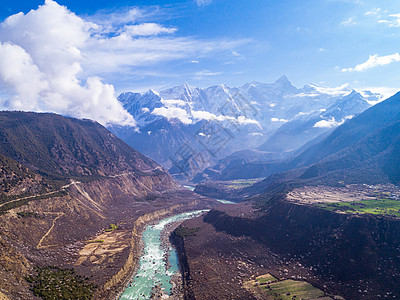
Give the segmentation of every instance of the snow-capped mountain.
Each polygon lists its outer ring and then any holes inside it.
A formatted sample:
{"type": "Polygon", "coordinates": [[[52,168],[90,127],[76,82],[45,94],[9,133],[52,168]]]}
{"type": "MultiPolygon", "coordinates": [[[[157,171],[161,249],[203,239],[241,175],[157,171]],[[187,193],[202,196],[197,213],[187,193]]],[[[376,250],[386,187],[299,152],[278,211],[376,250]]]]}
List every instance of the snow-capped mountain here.
{"type": "MultiPolygon", "coordinates": [[[[368,101],[377,101],[381,96],[365,91],[361,94],[355,92],[349,87],[332,88],[324,87],[314,84],[307,85],[299,89],[292,85],[287,77],[283,76],[271,84],[255,82],[248,83],[240,87],[229,87],[225,85],[217,85],[205,88],[192,87],[186,83],[163,91],[150,90],[143,94],[129,92],[123,93],[118,97],[123,106],[135,119],[138,125],[138,129],[115,127],[111,129],[133,147],[169,168],[175,166],[172,170],[177,173],[184,170],[192,175],[222,158],[237,151],[255,148],[277,133],[282,125],[298,124],[313,120],[312,131],[322,133],[342,123],[345,119],[361,112],[369,106],[368,101]],[[191,170],[194,164],[200,170],[191,170]],[[188,163],[197,157],[196,163],[188,163]],[[202,164],[197,163],[199,159],[204,160],[202,164]],[[177,164],[182,164],[182,168],[177,168],[177,164]]],[[[295,146],[300,146],[316,136],[304,134],[295,146]]]]}
{"type": "Polygon", "coordinates": [[[295,150],[299,148],[309,141],[315,138],[321,134],[342,124],[347,120],[352,118],[357,114],[367,109],[371,106],[361,94],[353,90],[351,93],[340,98],[327,108],[312,110],[306,113],[302,112],[298,113],[291,121],[287,122],[277,129],[272,136],[268,138],[266,142],[257,149],[269,152],[287,152],[295,150]]]}

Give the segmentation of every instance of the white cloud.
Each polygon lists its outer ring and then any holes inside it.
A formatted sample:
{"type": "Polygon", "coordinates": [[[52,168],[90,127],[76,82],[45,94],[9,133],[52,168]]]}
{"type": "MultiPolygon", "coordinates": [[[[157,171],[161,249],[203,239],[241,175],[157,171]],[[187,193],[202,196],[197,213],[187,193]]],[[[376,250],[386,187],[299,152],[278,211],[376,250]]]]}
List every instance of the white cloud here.
{"type": "Polygon", "coordinates": [[[52,0],[46,0],[45,4],[26,14],[21,13],[8,17],[0,26],[0,80],[8,87],[8,99],[1,102],[2,109],[12,109],[42,111],[49,111],[80,118],[90,118],[96,120],[105,125],[112,123],[135,126],[135,121],[122,107],[115,97],[113,86],[102,83],[98,77],[92,76],[88,77],[84,80],[80,80],[78,76],[82,71],[82,61],[83,57],[80,49],[90,37],[89,31],[94,28],[93,24],[86,22],[52,0]]]}
{"type": "Polygon", "coordinates": [[[251,119],[248,118],[244,116],[240,116],[237,118],[237,122],[240,124],[253,124],[258,126],[261,127],[258,121],[251,119]]]}
{"type": "Polygon", "coordinates": [[[318,128],[333,128],[342,125],[346,120],[351,119],[355,116],[353,115],[348,115],[350,116],[346,116],[345,118],[338,122],[339,121],[336,121],[334,117],[332,117],[328,120],[322,120],[315,123],[313,127],[318,128]]]}
{"type": "Polygon", "coordinates": [[[186,104],[186,102],[182,100],[178,99],[174,99],[168,100],[162,99],[161,101],[166,107],[177,106],[185,106],[186,104]]]}
{"type": "Polygon", "coordinates": [[[168,107],[170,108],[165,107],[161,107],[159,108],[155,108],[152,112],[152,114],[161,116],[165,117],[169,120],[174,118],[178,118],[182,123],[186,124],[190,124],[193,122],[192,121],[186,111],[183,109],[175,107],[168,107]]]}
{"type": "Polygon", "coordinates": [[[392,96],[396,93],[399,92],[399,88],[383,87],[371,86],[366,87],[363,87],[363,88],[359,90],[360,89],[356,90],[364,96],[365,92],[363,91],[369,91],[375,94],[377,94],[377,96],[379,99],[375,101],[371,101],[367,100],[368,103],[372,105],[373,105],[382,101],[392,96]],[[381,95],[380,97],[378,96],[381,95]]]}
{"type": "Polygon", "coordinates": [[[310,86],[314,88],[317,92],[326,94],[331,95],[346,95],[350,93],[351,91],[351,89],[349,89],[349,85],[350,84],[346,83],[342,85],[337,87],[332,87],[334,88],[322,86],[315,84],[310,84],[310,86]]]}
{"type": "Polygon", "coordinates": [[[354,17],[349,17],[348,19],[340,23],[343,25],[346,26],[354,25],[358,23],[356,22],[354,17]]]}
{"type": "Polygon", "coordinates": [[[285,119],[283,119],[273,117],[272,119],[271,117],[271,122],[284,122],[285,123],[289,121],[285,119]]]}
{"type": "MultiPolygon", "coordinates": [[[[178,29],[147,22],[141,24],[137,22],[153,17],[157,12],[150,12],[133,8],[123,12],[104,12],[91,16],[79,17],[64,7],[51,0],[46,0],[44,5],[26,14],[21,13],[11,16],[0,24],[0,39],[2,55],[0,57],[0,85],[4,85],[7,95],[0,102],[0,108],[56,112],[61,114],[94,119],[105,125],[114,123],[135,125],[135,121],[122,107],[115,97],[113,85],[104,84],[99,76],[113,78],[117,73],[119,78],[128,75],[142,67],[148,67],[160,62],[181,59],[191,60],[211,54],[228,53],[239,46],[249,42],[249,40],[198,40],[194,38],[170,36],[178,29]]],[[[202,75],[211,76],[213,72],[209,72],[202,75]]]]}
{"type": "Polygon", "coordinates": [[[391,14],[385,17],[388,19],[382,19],[378,20],[378,23],[384,24],[388,24],[390,28],[391,27],[400,27],[400,14],[391,14]]]}
{"type": "Polygon", "coordinates": [[[233,50],[232,52],[231,52],[233,56],[237,57],[241,57],[241,56],[238,52],[233,50]]]}
{"type": "Polygon", "coordinates": [[[263,136],[263,134],[262,133],[254,132],[253,133],[249,133],[250,136],[263,136]]]}
{"type": "Polygon", "coordinates": [[[202,119],[207,120],[220,120],[220,121],[224,119],[221,115],[222,118],[218,118],[216,115],[206,111],[192,111],[192,115],[195,119],[202,120],[202,119]]]}
{"type": "Polygon", "coordinates": [[[379,66],[382,66],[390,64],[394,62],[396,62],[400,61],[400,56],[399,52],[394,54],[385,56],[378,56],[377,54],[369,56],[368,60],[363,63],[357,65],[353,68],[346,68],[342,69],[342,72],[352,72],[357,71],[355,72],[365,71],[365,70],[379,66]]]}
{"type": "Polygon", "coordinates": [[[394,19],[390,24],[389,26],[392,27],[400,27],[400,14],[391,14],[388,16],[394,18],[394,19]]]}
{"type": "Polygon", "coordinates": [[[376,15],[382,10],[379,8],[375,8],[371,10],[364,13],[364,15],[368,16],[369,15],[376,15]]]}
{"type": "Polygon", "coordinates": [[[159,24],[153,23],[142,23],[144,24],[132,25],[127,25],[123,28],[122,32],[131,36],[153,36],[163,34],[171,34],[176,32],[178,28],[169,27],[171,28],[164,27],[159,24]]]}
{"type": "Polygon", "coordinates": [[[208,5],[213,1],[211,0],[195,0],[198,6],[204,6],[208,5]]]}

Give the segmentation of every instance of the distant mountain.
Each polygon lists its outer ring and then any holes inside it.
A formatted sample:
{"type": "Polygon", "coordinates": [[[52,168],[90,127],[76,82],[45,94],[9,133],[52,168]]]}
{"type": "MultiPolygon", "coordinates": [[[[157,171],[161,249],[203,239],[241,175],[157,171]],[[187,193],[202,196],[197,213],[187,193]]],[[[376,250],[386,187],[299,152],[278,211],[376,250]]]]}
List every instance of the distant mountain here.
{"type": "Polygon", "coordinates": [[[299,166],[309,165],[318,161],[330,155],[346,148],[361,140],[374,132],[387,126],[394,122],[398,121],[400,116],[400,95],[398,92],[397,94],[378,104],[372,107],[361,114],[346,122],[335,130],[325,139],[306,150],[293,161],[290,165],[299,166]]]}
{"type": "Polygon", "coordinates": [[[326,176],[330,173],[337,173],[337,176],[345,176],[347,181],[360,180],[361,177],[365,180],[390,181],[397,184],[400,183],[400,174],[399,170],[400,164],[399,152],[400,148],[400,93],[397,94],[383,102],[376,105],[338,128],[329,136],[324,140],[308,149],[293,160],[292,165],[299,166],[314,164],[305,171],[300,177],[306,179],[326,176]],[[349,175],[345,173],[350,173],[356,176],[349,175]]]}
{"type": "Polygon", "coordinates": [[[367,109],[371,106],[361,94],[353,90],[350,94],[339,98],[337,101],[327,108],[305,114],[306,113],[301,113],[293,120],[284,124],[274,132],[274,134],[262,145],[258,149],[263,151],[272,152],[284,152],[296,150],[302,146],[307,142],[315,138],[321,134],[332,128],[334,128],[341,124],[346,120],[351,118],[367,109]]]}
{"type": "Polygon", "coordinates": [[[361,183],[371,184],[388,183],[400,184],[400,93],[397,94],[374,106],[340,126],[321,141],[311,146],[299,155],[290,161],[275,165],[275,168],[281,167],[281,171],[290,170],[285,172],[274,174],[262,181],[242,190],[235,197],[247,196],[261,193],[267,190],[273,190],[282,183],[291,186],[317,185],[321,184],[330,185],[361,183]]]}
{"type": "MultiPolygon", "coordinates": [[[[286,137],[279,132],[273,133],[286,123],[291,132],[285,136],[293,141],[292,147],[298,148],[320,133],[326,132],[332,127],[337,127],[344,119],[365,109],[368,105],[367,100],[376,101],[380,96],[368,92],[362,96],[348,88],[332,89],[312,84],[299,89],[293,86],[284,75],[272,84],[252,82],[237,88],[232,88],[225,85],[218,85],[205,88],[197,88],[184,84],[159,92],[151,90],[144,94],[127,92],[120,95],[119,100],[127,111],[134,117],[138,124],[138,128],[114,127],[109,129],[136,149],[168,168],[175,173],[177,168],[176,162],[183,159],[178,155],[184,146],[197,156],[202,155],[205,161],[200,168],[198,163],[188,164],[189,179],[198,172],[217,163],[221,159],[237,151],[253,149],[262,144],[269,138],[273,139],[276,146],[286,137]],[[310,122],[302,129],[303,135],[296,134],[297,122],[303,123],[310,122]],[[193,170],[193,165],[200,169],[193,170]]],[[[194,159],[185,157],[189,161],[194,159]]]]}
{"type": "Polygon", "coordinates": [[[328,108],[306,114],[300,114],[291,121],[284,124],[273,133],[271,137],[256,150],[242,151],[237,152],[221,160],[215,165],[208,168],[194,178],[194,182],[200,182],[206,180],[224,180],[241,179],[267,176],[277,171],[283,170],[287,168],[286,164],[280,162],[294,157],[325,136],[335,128],[371,106],[360,93],[353,91],[351,93],[340,98],[328,108]]]}

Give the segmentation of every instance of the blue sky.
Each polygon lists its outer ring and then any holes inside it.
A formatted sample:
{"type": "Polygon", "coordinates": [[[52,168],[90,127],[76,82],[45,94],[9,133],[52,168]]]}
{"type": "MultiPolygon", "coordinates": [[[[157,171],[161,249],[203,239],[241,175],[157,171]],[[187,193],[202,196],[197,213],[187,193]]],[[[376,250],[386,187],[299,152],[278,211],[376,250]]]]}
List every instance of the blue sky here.
{"type": "MultiPolygon", "coordinates": [[[[71,87],[77,79],[87,89],[88,78],[98,78],[102,88],[112,85],[116,94],[125,90],[142,91],[152,88],[160,90],[184,82],[200,87],[223,83],[233,86],[238,86],[251,81],[272,82],[284,74],[298,87],[311,82],[333,87],[347,84],[355,88],[374,89],[389,94],[400,88],[400,50],[400,4],[398,0],[369,1],[365,0],[316,0],[294,1],[241,0],[137,1],[74,1],[21,1],[1,0],[0,17],[3,22],[0,31],[0,41],[22,47],[32,62],[31,69],[38,69],[38,82],[43,85],[56,86],[49,78],[55,72],[47,65],[52,64],[54,69],[74,63],[75,68],[56,75],[61,78],[65,76],[71,79],[71,87]],[[45,31],[45,37],[39,46],[45,49],[59,48],[56,54],[48,50],[46,65],[40,55],[38,45],[33,38],[28,41],[21,36],[28,31],[31,38],[45,31]],[[10,22],[5,18],[23,12],[17,22],[10,22]],[[77,50],[75,54],[59,55],[66,47],[77,50]],[[72,35],[69,30],[80,33],[73,38],[80,42],[67,41],[72,35]],[[52,20],[43,25],[40,18],[52,20]],[[51,33],[55,31],[59,32],[58,36],[51,33]]],[[[17,78],[10,84],[3,75],[3,90],[20,89],[17,78]]],[[[43,94],[44,87],[37,92],[43,94]]]]}
{"type": "MultiPolygon", "coordinates": [[[[230,42],[234,44],[231,48],[219,49],[218,45],[209,45],[216,48],[206,53],[188,53],[183,57],[157,61],[148,65],[132,66],[133,72],[123,71],[124,78],[119,77],[117,72],[109,72],[102,70],[98,73],[107,82],[113,83],[117,90],[132,88],[144,89],[148,87],[170,86],[185,81],[195,85],[204,86],[216,83],[226,83],[230,85],[240,85],[251,80],[271,82],[284,73],[296,85],[300,86],[310,82],[320,82],[327,85],[341,85],[347,83],[356,87],[385,86],[395,88],[399,86],[399,63],[395,61],[387,65],[374,67],[363,71],[341,72],[346,68],[352,68],[367,61],[370,55],[386,56],[396,54],[399,50],[400,24],[396,23],[400,18],[392,15],[400,14],[400,3],[396,1],[321,0],[315,1],[218,0],[202,1],[89,1],[64,1],[56,1],[83,18],[96,20],[96,16],[125,11],[134,8],[142,10],[142,17],[137,20],[133,20],[132,24],[149,23],[156,23],[166,27],[174,27],[176,31],[163,37],[181,37],[199,41],[199,47],[205,47],[201,42],[230,42]]],[[[25,13],[40,6],[43,1],[12,1],[2,0],[1,19],[21,11],[25,13]]]]}

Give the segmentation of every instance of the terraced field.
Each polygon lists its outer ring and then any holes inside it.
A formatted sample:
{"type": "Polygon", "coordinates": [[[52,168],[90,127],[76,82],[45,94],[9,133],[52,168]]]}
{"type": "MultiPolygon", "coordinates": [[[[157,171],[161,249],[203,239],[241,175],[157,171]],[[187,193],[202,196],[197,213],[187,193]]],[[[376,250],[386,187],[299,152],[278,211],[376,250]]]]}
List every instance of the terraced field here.
{"type": "Polygon", "coordinates": [[[366,200],[346,202],[326,203],[315,204],[320,208],[332,211],[353,214],[368,214],[389,216],[396,217],[400,217],[400,200],[388,199],[366,199],[366,200]]]}
{"type": "Polygon", "coordinates": [[[309,283],[305,281],[298,281],[289,279],[287,280],[280,280],[276,278],[270,274],[266,274],[257,277],[253,280],[248,281],[244,283],[244,287],[256,296],[257,299],[279,299],[283,300],[302,299],[315,299],[324,300],[333,299],[330,297],[325,295],[323,291],[315,287],[309,283]]]}

